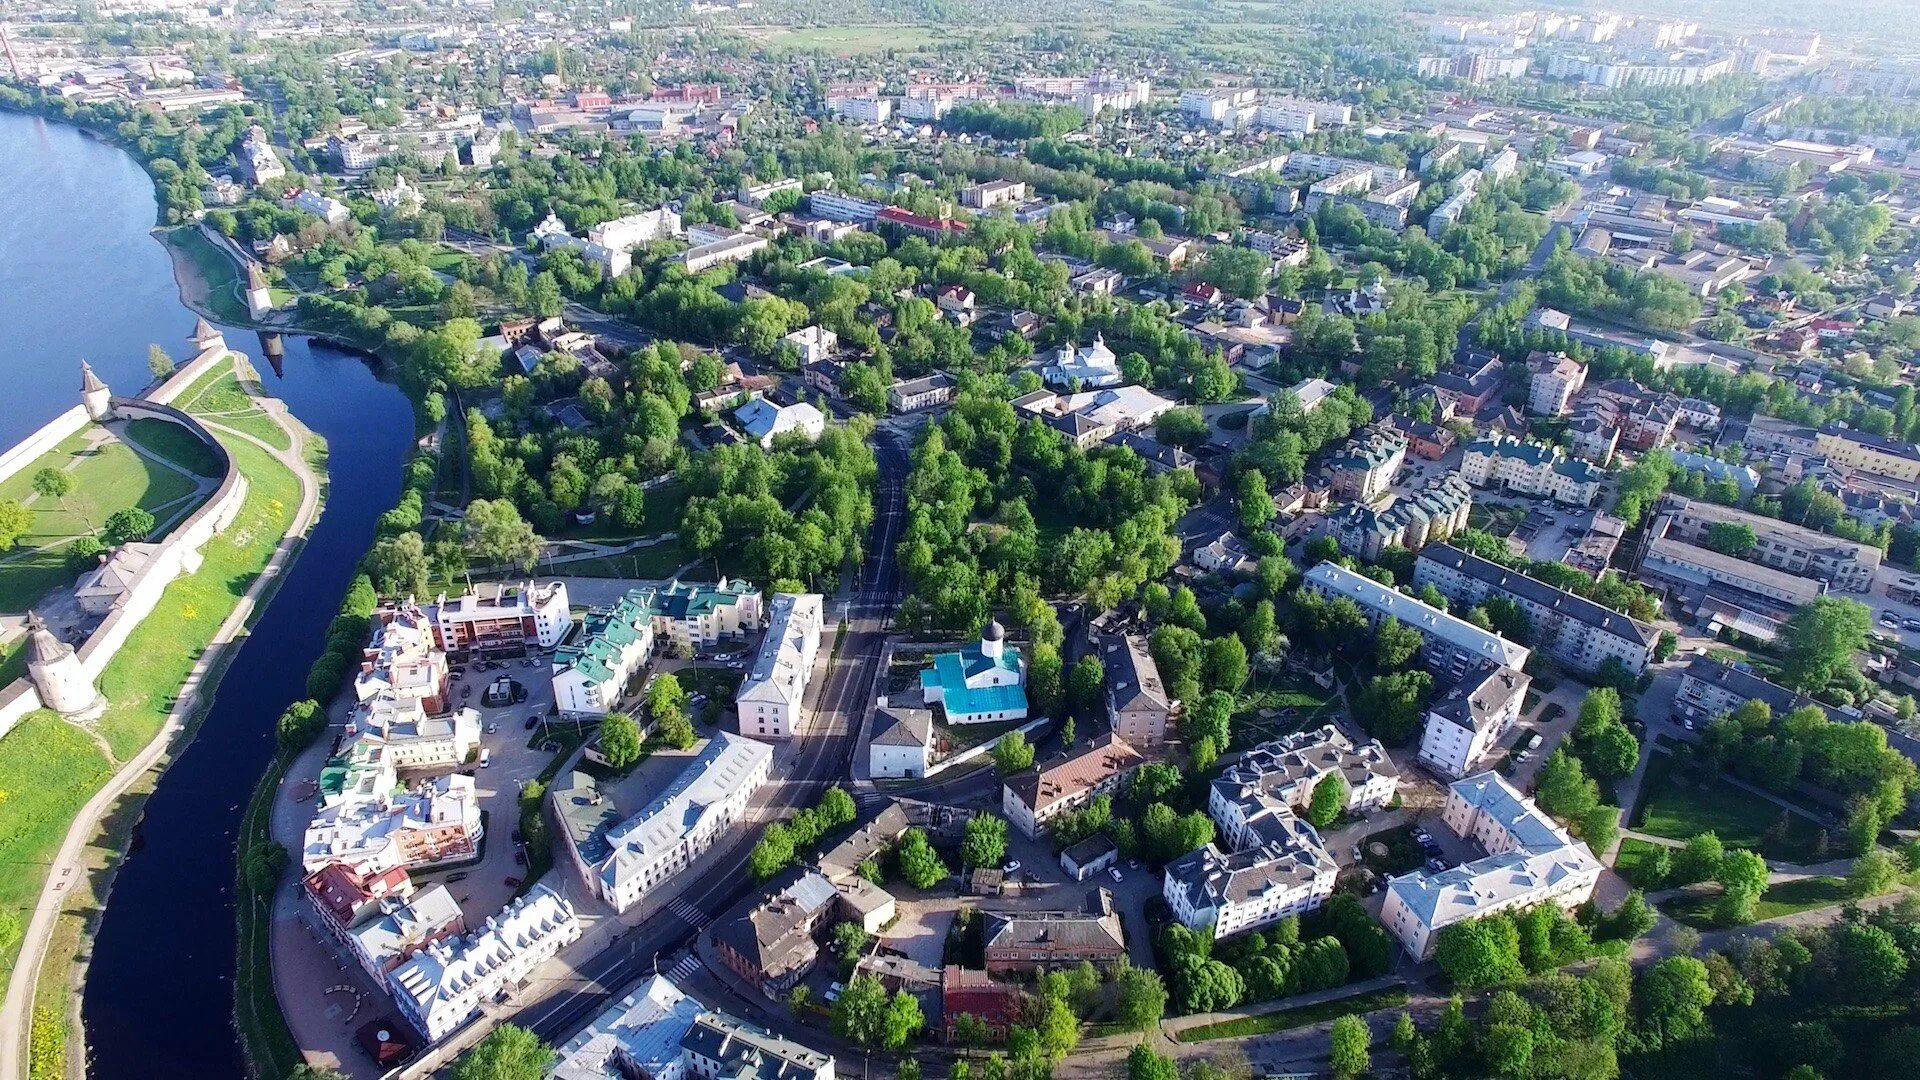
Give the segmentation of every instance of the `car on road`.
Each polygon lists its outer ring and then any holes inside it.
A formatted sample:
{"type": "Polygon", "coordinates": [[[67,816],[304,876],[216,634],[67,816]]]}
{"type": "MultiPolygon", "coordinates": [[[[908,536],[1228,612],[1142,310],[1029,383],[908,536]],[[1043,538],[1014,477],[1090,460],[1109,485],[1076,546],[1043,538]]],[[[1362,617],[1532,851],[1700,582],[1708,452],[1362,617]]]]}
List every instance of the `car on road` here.
{"type": "Polygon", "coordinates": [[[451,874],[445,879],[446,883],[456,883],[467,879],[470,874],[466,871],[460,871],[451,874]]]}
{"type": "Polygon", "coordinates": [[[1003,868],[1005,873],[1010,875],[1018,872],[1021,868],[1021,862],[1018,860],[1013,860],[1006,863],[1003,868]]]}
{"type": "Polygon", "coordinates": [[[528,716],[524,726],[526,730],[533,730],[538,726],[542,718],[539,714],[535,714],[528,716]]]}
{"type": "Polygon", "coordinates": [[[1112,878],[1115,882],[1119,882],[1123,881],[1123,875],[1119,868],[1115,867],[1109,867],[1109,872],[1112,878]]]}
{"type": "Polygon", "coordinates": [[[1909,631],[1920,632],[1920,618],[1907,618],[1902,620],[1902,629],[1909,631]]]}
{"type": "Polygon", "coordinates": [[[488,734],[496,734],[498,729],[496,724],[490,723],[485,726],[485,732],[488,734]]]}
{"type": "Polygon", "coordinates": [[[1888,611],[1881,614],[1878,620],[1881,625],[1891,628],[1899,628],[1901,624],[1899,617],[1892,612],[1888,611]]]}
{"type": "Polygon", "coordinates": [[[490,748],[482,748],[480,753],[479,762],[479,766],[484,769],[490,767],[490,748]]]}
{"type": "Polygon", "coordinates": [[[526,865],[526,856],[523,848],[516,848],[514,855],[514,860],[516,864],[522,866],[526,865]]]}
{"type": "Polygon", "coordinates": [[[504,884],[512,888],[518,888],[522,883],[519,877],[508,876],[504,880],[504,884]]]}

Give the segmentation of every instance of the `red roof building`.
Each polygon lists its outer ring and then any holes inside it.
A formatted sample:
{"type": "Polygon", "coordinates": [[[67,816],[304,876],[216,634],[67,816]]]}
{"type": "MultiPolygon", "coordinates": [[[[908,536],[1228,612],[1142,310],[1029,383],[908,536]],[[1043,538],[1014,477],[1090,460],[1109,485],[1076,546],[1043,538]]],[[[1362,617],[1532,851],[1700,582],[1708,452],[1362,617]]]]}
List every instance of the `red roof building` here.
{"type": "Polygon", "coordinates": [[[968,229],[966,223],[956,219],[921,215],[896,207],[885,207],[876,214],[876,221],[935,240],[951,235],[963,233],[968,229]]]}
{"type": "Polygon", "coordinates": [[[972,1015],[985,1023],[990,1040],[1004,1040],[1017,1017],[1022,993],[1019,987],[995,981],[985,972],[949,965],[942,971],[942,1009],[946,1041],[950,1043],[955,1040],[955,1022],[961,1014],[972,1015]]]}
{"type": "Polygon", "coordinates": [[[355,925],[366,912],[377,906],[379,899],[391,896],[404,897],[412,893],[412,884],[404,869],[395,867],[378,874],[368,874],[339,863],[331,863],[307,876],[303,883],[307,896],[317,912],[336,932],[342,934],[355,925]]]}

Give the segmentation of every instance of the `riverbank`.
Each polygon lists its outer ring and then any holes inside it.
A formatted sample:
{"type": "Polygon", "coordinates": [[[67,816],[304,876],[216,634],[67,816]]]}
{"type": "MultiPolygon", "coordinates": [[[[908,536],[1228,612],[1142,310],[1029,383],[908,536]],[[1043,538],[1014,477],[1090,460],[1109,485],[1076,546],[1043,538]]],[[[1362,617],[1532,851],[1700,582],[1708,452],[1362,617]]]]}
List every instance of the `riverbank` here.
{"type": "MultiPolygon", "coordinates": [[[[73,1076],[84,1057],[72,1046],[92,932],[109,895],[116,868],[134,841],[144,803],[166,768],[192,740],[235,653],[299,552],[324,503],[325,445],[250,378],[241,383],[288,439],[286,451],[218,421],[201,402],[210,387],[234,373],[238,360],[214,367],[178,400],[221,439],[250,483],[246,499],[229,531],[209,542],[201,567],[169,585],[159,606],[102,674],[100,687],[111,703],[101,719],[81,730],[49,713],[35,714],[7,739],[7,761],[30,761],[45,775],[84,777],[84,782],[60,785],[57,793],[72,810],[57,844],[35,861],[46,869],[30,884],[39,893],[11,970],[6,1007],[0,1011],[0,1063],[21,1064],[21,1032],[29,1028],[23,1074],[42,1080],[73,1076]]],[[[50,818],[60,807],[42,799],[38,818],[41,843],[57,839],[50,818]]],[[[0,824],[16,806],[13,799],[0,803],[0,824]]]]}

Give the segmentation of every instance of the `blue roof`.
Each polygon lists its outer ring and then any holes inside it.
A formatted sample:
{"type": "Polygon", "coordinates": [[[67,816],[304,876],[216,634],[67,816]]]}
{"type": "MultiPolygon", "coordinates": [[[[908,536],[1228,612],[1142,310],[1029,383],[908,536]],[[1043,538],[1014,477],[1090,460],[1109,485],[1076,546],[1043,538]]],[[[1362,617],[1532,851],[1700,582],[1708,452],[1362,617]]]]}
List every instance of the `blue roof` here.
{"type": "Polygon", "coordinates": [[[998,659],[987,656],[976,643],[958,652],[941,653],[935,656],[931,665],[920,674],[923,689],[939,688],[948,715],[1006,711],[1027,708],[1027,699],[1021,684],[984,687],[968,687],[967,679],[999,667],[1017,674],[1020,670],[1021,653],[1018,648],[1007,646],[998,659]]]}

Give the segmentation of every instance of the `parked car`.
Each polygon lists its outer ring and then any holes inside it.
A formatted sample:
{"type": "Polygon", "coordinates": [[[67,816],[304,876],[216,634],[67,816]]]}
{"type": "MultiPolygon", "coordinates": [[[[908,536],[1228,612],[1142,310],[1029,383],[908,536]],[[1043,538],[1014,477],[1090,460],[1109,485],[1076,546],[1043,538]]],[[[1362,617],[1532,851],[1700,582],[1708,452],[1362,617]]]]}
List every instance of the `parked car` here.
{"type": "Polygon", "coordinates": [[[1021,862],[1018,860],[1011,860],[1004,865],[1004,872],[1010,875],[1018,872],[1021,868],[1021,862]]]}
{"type": "Polygon", "coordinates": [[[1899,618],[1893,613],[1889,611],[1881,614],[1878,620],[1881,625],[1891,628],[1899,628],[1901,623],[1899,618]]]}
{"type": "Polygon", "coordinates": [[[493,734],[497,733],[497,724],[490,723],[485,726],[485,732],[488,734],[493,734]]]}
{"type": "Polygon", "coordinates": [[[504,880],[504,884],[512,888],[518,888],[522,883],[519,877],[508,876],[504,880]]]}
{"type": "Polygon", "coordinates": [[[520,848],[516,848],[514,854],[514,860],[516,864],[522,866],[526,865],[526,858],[524,850],[520,848]]]}
{"type": "Polygon", "coordinates": [[[446,879],[446,883],[456,883],[467,879],[470,874],[466,871],[460,871],[449,875],[446,879]]]}
{"type": "Polygon", "coordinates": [[[534,729],[538,726],[542,719],[539,714],[528,715],[524,728],[530,731],[534,729]]]}
{"type": "Polygon", "coordinates": [[[1116,867],[1109,867],[1109,872],[1112,878],[1115,882],[1119,882],[1123,881],[1123,873],[1116,867]]]}
{"type": "Polygon", "coordinates": [[[486,768],[490,767],[490,748],[482,748],[480,753],[479,762],[480,768],[486,768]]]}
{"type": "Polygon", "coordinates": [[[1902,621],[1902,628],[1908,631],[1920,631],[1920,618],[1907,618],[1902,621]]]}

